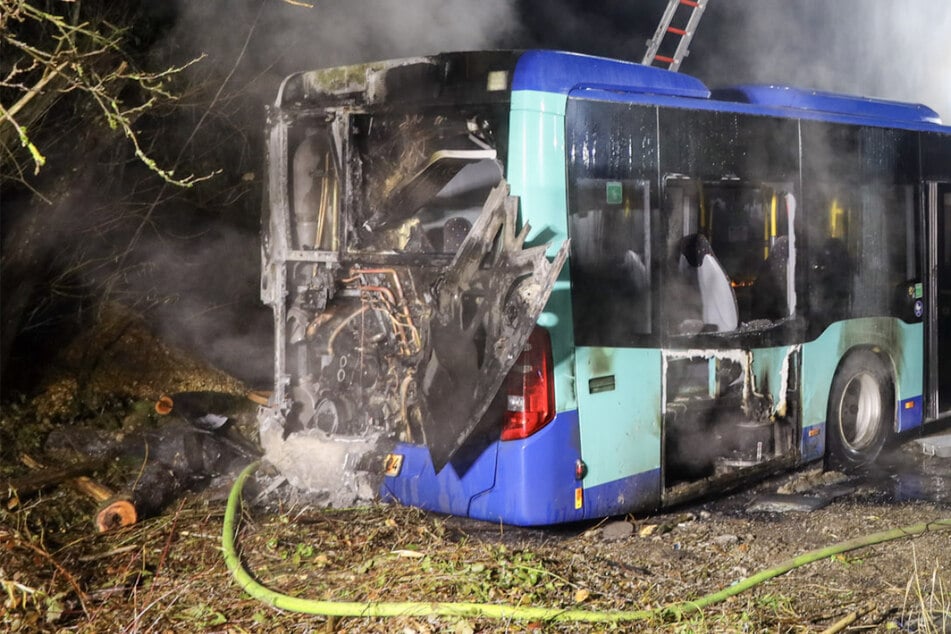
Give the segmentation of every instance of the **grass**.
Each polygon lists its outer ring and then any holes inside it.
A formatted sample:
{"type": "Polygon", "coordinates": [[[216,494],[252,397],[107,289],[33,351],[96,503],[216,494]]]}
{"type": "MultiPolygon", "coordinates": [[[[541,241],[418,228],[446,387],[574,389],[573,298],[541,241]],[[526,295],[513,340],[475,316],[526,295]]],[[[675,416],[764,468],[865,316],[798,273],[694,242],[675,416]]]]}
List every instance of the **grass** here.
{"type": "MultiPolygon", "coordinates": [[[[258,579],[276,591],[309,598],[358,601],[463,601],[607,611],[647,609],[715,591],[807,547],[775,541],[777,526],[723,517],[706,522],[685,520],[669,533],[612,543],[601,541],[596,530],[531,531],[448,518],[405,507],[379,506],[335,510],[298,506],[281,506],[267,510],[245,508],[239,540],[243,561],[258,579]],[[743,531],[738,546],[717,546],[714,537],[722,531],[743,531]]],[[[0,631],[115,632],[241,632],[262,631],[393,632],[602,632],[605,626],[492,621],[485,619],[416,618],[332,620],[279,612],[248,598],[236,587],[223,563],[219,544],[224,504],[195,497],[133,527],[104,535],[94,533],[89,522],[96,506],[65,486],[0,512],[0,631]]],[[[815,632],[854,612],[860,613],[854,626],[891,626],[895,631],[942,632],[951,604],[946,566],[935,553],[946,555],[947,535],[917,537],[911,546],[928,553],[924,567],[904,549],[884,547],[862,551],[847,560],[830,559],[774,579],[678,623],[646,623],[636,631],[679,632],[815,632]],[[908,582],[889,593],[887,577],[903,579],[908,570],[908,582]],[[874,615],[865,607],[871,599],[880,602],[874,615]]]]}
{"type": "Polygon", "coordinates": [[[895,627],[922,634],[945,634],[951,630],[951,586],[943,576],[948,574],[947,559],[943,565],[936,561],[930,573],[920,571],[917,552],[913,550],[913,565],[914,573],[906,583],[902,615],[895,627]]]}
{"type": "MultiPolygon", "coordinates": [[[[578,559],[583,553],[559,544],[484,533],[473,536],[453,521],[409,508],[381,506],[347,510],[297,509],[266,513],[246,513],[241,543],[245,563],[263,581],[278,591],[301,596],[360,601],[424,600],[484,602],[603,610],[632,609],[665,603],[682,590],[680,584],[632,583],[635,593],[611,582],[578,559]]],[[[0,607],[0,629],[7,631],[120,632],[197,632],[290,631],[315,628],[320,619],[276,612],[242,595],[224,568],[219,547],[221,504],[194,502],[171,509],[169,513],[112,534],[96,535],[83,520],[54,535],[35,532],[36,520],[47,507],[81,507],[66,488],[5,516],[0,533],[0,576],[6,601],[0,607]]],[[[406,618],[387,621],[352,619],[322,622],[329,632],[382,631],[448,632],[601,631],[602,627],[457,619],[406,618]]],[[[788,602],[775,592],[743,605],[728,606],[677,625],[654,624],[661,631],[703,632],[757,630],[774,625],[788,602]]]]}

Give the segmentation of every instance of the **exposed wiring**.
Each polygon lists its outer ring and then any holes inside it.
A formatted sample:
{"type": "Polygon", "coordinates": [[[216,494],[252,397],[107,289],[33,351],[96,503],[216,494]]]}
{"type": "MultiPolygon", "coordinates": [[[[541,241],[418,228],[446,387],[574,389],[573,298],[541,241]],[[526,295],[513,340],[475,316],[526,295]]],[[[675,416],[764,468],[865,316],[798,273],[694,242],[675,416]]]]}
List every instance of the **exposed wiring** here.
{"type": "Polygon", "coordinates": [[[412,616],[475,617],[497,619],[590,622],[613,622],[680,619],[745,591],[762,582],[804,565],[855,549],[924,533],[951,529],[951,518],[922,523],[863,536],[805,553],[749,577],[724,589],[692,601],[677,602],[649,610],[598,612],[574,609],[530,607],[494,604],[454,602],[349,602],[307,599],[281,594],[257,582],[244,567],[236,551],[237,519],[244,483],[260,464],[256,462],[246,467],[237,478],[229,495],[223,524],[222,545],[225,563],[240,587],[252,597],[279,609],[300,613],[333,617],[379,617],[412,616]]]}

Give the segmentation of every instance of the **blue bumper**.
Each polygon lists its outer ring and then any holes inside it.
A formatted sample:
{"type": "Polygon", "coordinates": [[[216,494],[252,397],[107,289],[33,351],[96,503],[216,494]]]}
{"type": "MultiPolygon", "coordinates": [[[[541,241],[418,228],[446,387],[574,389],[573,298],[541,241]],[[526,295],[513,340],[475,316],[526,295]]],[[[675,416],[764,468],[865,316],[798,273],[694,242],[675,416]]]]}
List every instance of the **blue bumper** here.
{"type": "Polygon", "coordinates": [[[401,443],[392,451],[404,457],[399,475],[384,478],[381,490],[381,498],[433,511],[522,526],[557,524],[586,518],[580,495],[581,482],[575,478],[576,463],[580,458],[580,440],[577,410],[558,413],[551,423],[525,440],[494,441],[464,467],[451,463],[436,474],[426,447],[401,443]]]}

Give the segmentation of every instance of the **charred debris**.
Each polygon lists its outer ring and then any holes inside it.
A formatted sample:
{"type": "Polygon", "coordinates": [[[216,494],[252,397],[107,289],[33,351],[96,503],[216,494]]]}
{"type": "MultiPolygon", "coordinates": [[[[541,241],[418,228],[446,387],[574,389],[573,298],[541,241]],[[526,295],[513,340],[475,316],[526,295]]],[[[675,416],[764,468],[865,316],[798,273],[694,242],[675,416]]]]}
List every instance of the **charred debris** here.
{"type": "Polygon", "coordinates": [[[65,484],[90,498],[97,506],[93,522],[99,533],[134,524],[143,519],[159,515],[173,502],[187,492],[196,493],[206,489],[219,475],[230,481],[233,474],[259,456],[260,450],[236,428],[236,419],[251,409],[253,402],[261,402],[261,394],[249,393],[248,397],[212,391],[187,391],[162,396],[147,413],[141,406],[128,417],[129,424],[118,431],[95,427],[64,426],[51,432],[44,443],[44,463],[23,452],[18,459],[29,471],[0,485],[0,498],[11,511],[37,493],[65,484]],[[83,456],[81,460],[73,462],[74,456],[83,456]]]}
{"type": "Polygon", "coordinates": [[[508,89],[485,85],[486,72],[461,53],[300,74],[288,77],[269,116],[269,188],[264,229],[262,300],[273,308],[275,336],[275,392],[259,418],[265,454],[296,484],[311,489],[370,491],[359,476],[383,472],[378,457],[397,440],[427,445],[438,471],[452,460],[459,448],[493,425],[495,397],[536,322],[567,256],[567,243],[549,260],[546,245],[526,247],[529,225],[518,227],[517,204],[502,176],[506,126],[503,103],[508,89]],[[305,465],[331,461],[319,474],[305,465]],[[392,85],[400,85],[398,97],[388,97],[392,85]],[[292,446],[306,437],[307,449],[292,446]]]}

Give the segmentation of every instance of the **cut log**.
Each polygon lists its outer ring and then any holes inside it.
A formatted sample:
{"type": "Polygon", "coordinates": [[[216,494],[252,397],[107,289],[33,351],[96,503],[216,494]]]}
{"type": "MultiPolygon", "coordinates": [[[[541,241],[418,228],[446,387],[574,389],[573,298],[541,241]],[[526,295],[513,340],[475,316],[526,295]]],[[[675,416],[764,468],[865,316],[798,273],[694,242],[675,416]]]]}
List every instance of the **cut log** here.
{"type": "Polygon", "coordinates": [[[138,519],[138,512],[132,500],[125,496],[121,496],[107,500],[105,504],[100,507],[95,517],[95,525],[100,533],[135,524],[138,519]]]}
{"type": "Polygon", "coordinates": [[[70,481],[70,484],[79,491],[90,497],[94,500],[101,503],[115,496],[114,492],[111,489],[92,479],[87,476],[81,476],[70,481]]]}
{"type": "MultiPolygon", "coordinates": [[[[138,513],[134,504],[130,497],[125,495],[118,496],[108,487],[85,475],[74,477],[70,475],[56,482],[57,484],[65,481],[75,489],[101,504],[96,514],[94,522],[98,531],[103,532],[135,524],[138,518],[138,513]]],[[[22,463],[30,468],[43,471],[44,466],[29,455],[23,453],[20,457],[22,463]]]]}
{"type": "Polygon", "coordinates": [[[271,391],[257,390],[250,390],[245,395],[247,399],[256,404],[263,406],[268,406],[271,393],[271,391]]]}

